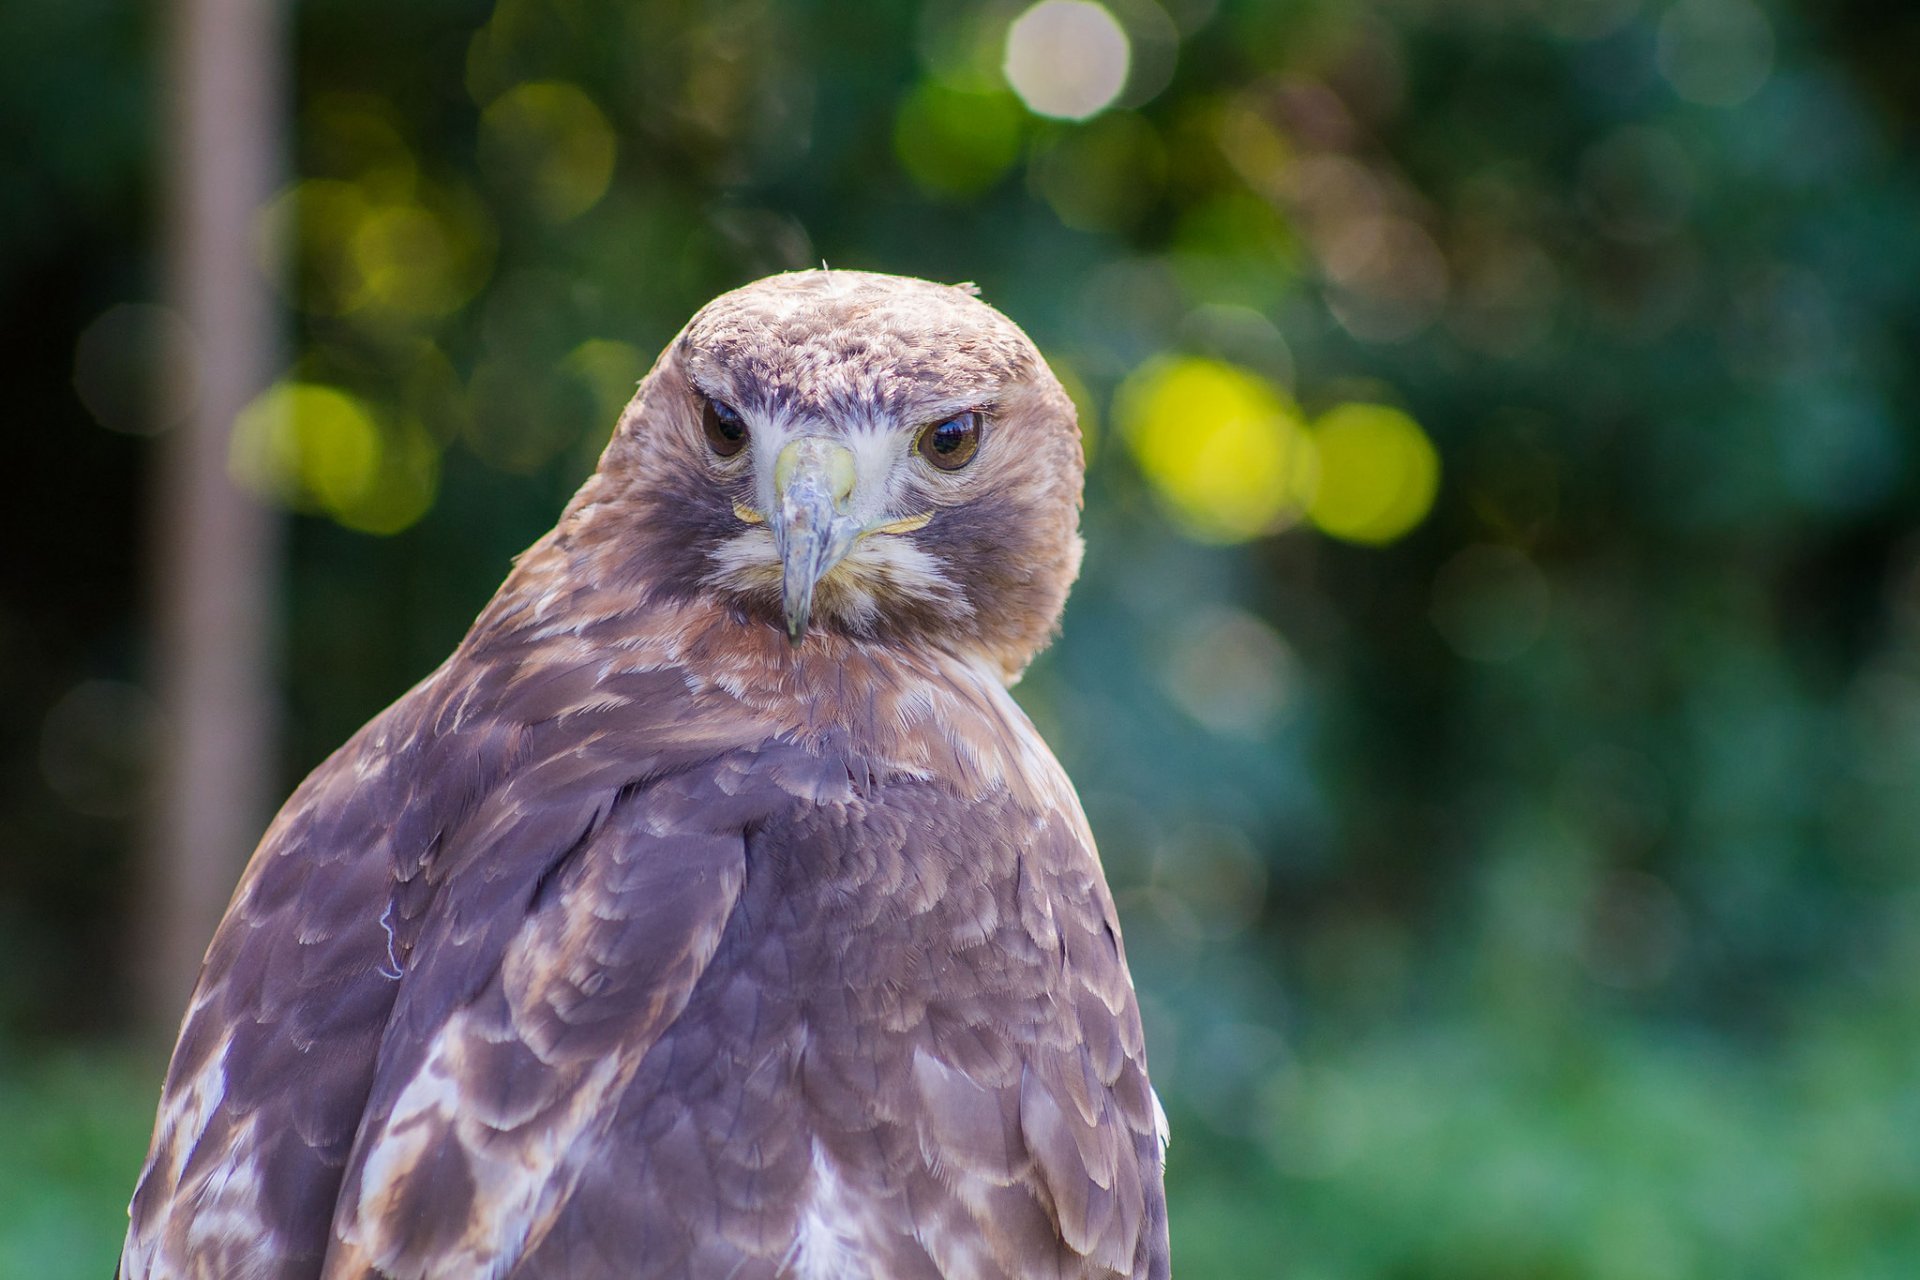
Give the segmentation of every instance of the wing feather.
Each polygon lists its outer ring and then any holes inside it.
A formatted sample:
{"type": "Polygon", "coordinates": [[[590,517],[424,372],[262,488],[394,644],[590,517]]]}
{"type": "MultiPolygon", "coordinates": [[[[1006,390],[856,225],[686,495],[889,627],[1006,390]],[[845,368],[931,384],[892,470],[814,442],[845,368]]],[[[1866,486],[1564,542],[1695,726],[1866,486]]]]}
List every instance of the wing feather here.
{"type": "MultiPolygon", "coordinates": [[[[996,929],[972,957],[974,991],[955,983],[950,970],[929,1001],[926,1042],[915,1062],[923,1141],[941,1152],[944,1177],[970,1209],[964,1225],[929,1223],[946,1247],[936,1254],[953,1275],[1165,1278],[1169,1271],[1160,1141],[1137,1010],[1109,895],[1076,806],[1024,821],[1010,800],[1000,811],[975,803],[952,826],[978,849],[983,833],[1004,831],[1015,865],[991,883],[1005,900],[996,929]]],[[[938,832],[945,823],[930,820],[923,829],[938,832]]]]}
{"type": "MultiPolygon", "coordinates": [[[[395,1019],[336,1214],[325,1276],[361,1276],[371,1267],[402,1280],[503,1275],[542,1240],[571,1194],[584,1160],[613,1118],[615,1104],[663,1030],[679,1017],[719,943],[746,875],[743,827],[767,804],[790,796],[764,783],[745,801],[738,761],[725,760],[619,793],[555,865],[489,876],[484,862],[450,885],[428,915],[421,966],[407,980],[424,993],[466,989],[482,973],[478,989],[465,999],[422,998],[440,1020],[430,1027],[414,1009],[395,1019]],[[447,1229],[426,1234],[415,1229],[423,1213],[447,1229]],[[505,923],[479,928],[486,916],[505,923]]],[[[516,831],[534,820],[509,789],[495,804],[502,848],[512,848],[516,831]]],[[[535,769],[524,776],[540,797],[555,794],[554,779],[535,769]]]]}
{"type": "Polygon", "coordinates": [[[1165,1278],[1168,1266],[1159,1115],[1114,910],[1073,793],[1037,738],[1003,743],[1027,772],[977,790],[688,713],[682,675],[549,675],[503,660],[461,674],[458,693],[404,701],[304,783],[263,844],[214,943],[168,1078],[154,1149],[134,1203],[125,1276],[497,1278],[647,1274],[858,1274],[927,1277],[1165,1278]]]}
{"type": "Polygon", "coordinates": [[[381,801],[389,798],[382,763],[395,752],[396,716],[392,713],[370,724],[304,782],[267,832],[208,951],[163,1087],[152,1145],[133,1198],[121,1272],[125,1279],[199,1274],[262,1278],[313,1274],[325,1248],[325,1225],[366,1097],[373,1058],[396,991],[391,932],[380,923],[394,885],[392,852],[381,801]]]}

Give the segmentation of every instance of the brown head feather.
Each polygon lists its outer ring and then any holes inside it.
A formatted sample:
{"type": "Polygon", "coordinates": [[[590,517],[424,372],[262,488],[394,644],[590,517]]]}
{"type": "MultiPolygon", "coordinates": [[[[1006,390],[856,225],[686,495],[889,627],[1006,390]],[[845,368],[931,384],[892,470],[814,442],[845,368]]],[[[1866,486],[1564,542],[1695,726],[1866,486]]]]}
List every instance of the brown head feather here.
{"type": "Polygon", "coordinates": [[[598,469],[561,522],[560,537],[593,550],[597,580],[627,582],[653,599],[683,600],[717,590],[743,616],[777,629],[780,603],[769,534],[742,522],[736,509],[756,507],[754,455],[766,437],[802,430],[861,442],[863,449],[899,455],[891,482],[903,514],[931,514],[923,528],[870,541],[823,580],[817,626],[825,632],[982,658],[1011,682],[1052,637],[1081,559],[1078,525],[1084,465],[1074,407],[1032,342],[1007,317],[959,289],[918,280],[848,271],[807,271],[768,278],[721,296],[698,313],[662,355],[624,414],[598,469]],[[942,474],[911,454],[917,431],[963,409],[983,409],[987,419],[979,454],[963,471],[942,474]],[[740,457],[717,458],[701,434],[701,396],[722,400],[749,418],[754,436],[740,457]]]}

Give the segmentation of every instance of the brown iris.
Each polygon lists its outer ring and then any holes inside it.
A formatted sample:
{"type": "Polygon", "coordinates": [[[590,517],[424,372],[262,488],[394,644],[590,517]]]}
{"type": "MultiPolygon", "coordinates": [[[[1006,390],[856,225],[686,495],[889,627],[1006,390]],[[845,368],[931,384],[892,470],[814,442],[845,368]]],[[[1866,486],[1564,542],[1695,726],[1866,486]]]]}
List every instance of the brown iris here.
{"type": "Polygon", "coordinates": [[[968,411],[930,425],[923,430],[916,445],[920,454],[935,467],[950,471],[958,470],[970,462],[978,450],[981,433],[981,415],[976,411],[968,411]]]}
{"type": "Polygon", "coordinates": [[[722,402],[708,398],[702,398],[702,417],[704,434],[714,453],[722,457],[730,457],[740,452],[747,442],[748,432],[743,418],[734,408],[722,402]]]}

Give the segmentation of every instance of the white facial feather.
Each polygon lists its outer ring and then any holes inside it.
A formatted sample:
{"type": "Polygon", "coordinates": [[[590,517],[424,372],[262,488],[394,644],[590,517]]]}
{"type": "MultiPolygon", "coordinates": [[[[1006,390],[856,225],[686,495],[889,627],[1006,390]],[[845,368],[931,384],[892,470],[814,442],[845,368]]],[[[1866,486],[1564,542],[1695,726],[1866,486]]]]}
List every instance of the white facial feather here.
{"type": "MultiPolygon", "coordinates": [[[[822,579],[815,598],[814,617],[831,618],[857,631],[871,624],[880,612],[884,598],[914,599],[958,619],[972,616],[975,608],[929,552],[905,535],[878,533],[863,537],[822,579]]],[[[781,566],[771,531],[763,524],[748,525],[710,554],[712,567],[705,580],[710,586],[748,594],[779,591],[781,566]]]]}
{"type": "MultiPolygon", "coordinates": [[[[815,617],[834,617],[858,630],[878,615],[883,598],[894,595],[918,600],[960,618],[971,617],[973,606],[925,548],[902,534],[875,533],[861,537],[842,561],[823,577],[815,604],[815,617]]],[[[846,513],[864,525],[875,526],[923,514],[924,502],[912,494],[905,473],[912,464],[913,435],[885,422],[852,422],[831,435],[854,454],[855,478],[846,513]]],[[[766,523],[744,524],[737,534],[711,553],[711,568],[705,579],[710,586],[749,593],[779,589],[781,567],[772,530],[766,523]]],[[[773,470],[778,453],[792,440],[808,434],[828,434],[816,423],[753,415],[748,422],[752,443],[750,457],[759,512],[777,509],[773,470]]]]}

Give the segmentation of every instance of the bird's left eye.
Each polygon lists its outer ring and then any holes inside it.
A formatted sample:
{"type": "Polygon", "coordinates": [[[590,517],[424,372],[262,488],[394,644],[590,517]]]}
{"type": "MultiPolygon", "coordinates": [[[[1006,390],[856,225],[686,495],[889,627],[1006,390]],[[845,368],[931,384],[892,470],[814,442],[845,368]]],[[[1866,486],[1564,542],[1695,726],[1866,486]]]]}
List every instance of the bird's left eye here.
{"type": "Polygon", "coordinates": [[[929,425],[920,435],[917,445],[919,453],[938,469],[953,471],[966,466],[977,453],[981,434],[981,415],[976,411],[967,411],[946,420],[929,425]]]}
{"type": "Polygon", "coordinates": [[[704,398],[702,404],[703,431],[714,453],[722,457],[732,456],[740,452],[747,442],[748,434],[744,419],[734,408],[720,401],[704,398]]]}

